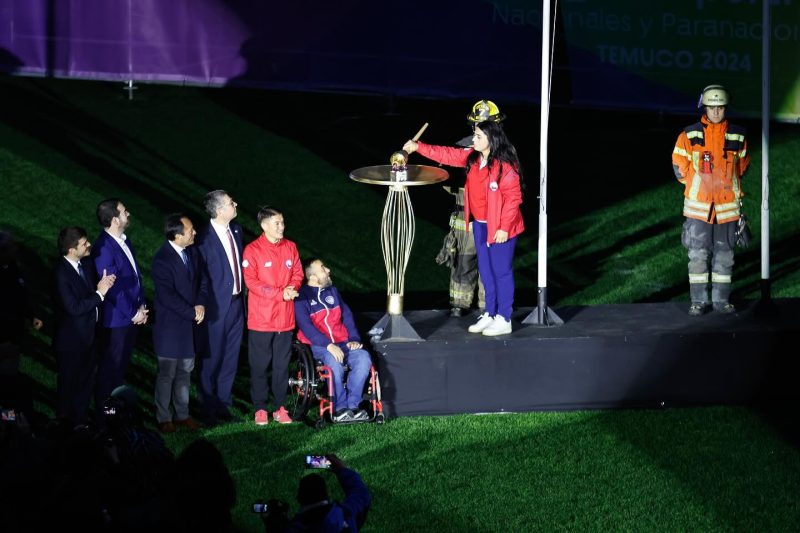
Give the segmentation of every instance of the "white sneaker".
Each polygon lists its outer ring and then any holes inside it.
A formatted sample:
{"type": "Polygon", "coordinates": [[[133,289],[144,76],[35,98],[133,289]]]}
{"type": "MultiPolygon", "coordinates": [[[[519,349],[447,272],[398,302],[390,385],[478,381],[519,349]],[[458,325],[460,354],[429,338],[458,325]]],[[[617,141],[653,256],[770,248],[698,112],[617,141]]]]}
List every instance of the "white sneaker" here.
{"type": "Polygon", "coordinates": [[[494,320],[489,314],[485,312],[479,316],[479,318],[477,322],[469,327],[468,330],[471,333],[479,333],[483,331],[492,324],[494,320]]]}
{"type": "Polygon", "coordinates": [[[494,336],[508,334],[512,333],[512,328],[511,321],[506,319],[498,314],[494,318],[492,323],[482,331],[482,334],[486,336],[494,336]]]}

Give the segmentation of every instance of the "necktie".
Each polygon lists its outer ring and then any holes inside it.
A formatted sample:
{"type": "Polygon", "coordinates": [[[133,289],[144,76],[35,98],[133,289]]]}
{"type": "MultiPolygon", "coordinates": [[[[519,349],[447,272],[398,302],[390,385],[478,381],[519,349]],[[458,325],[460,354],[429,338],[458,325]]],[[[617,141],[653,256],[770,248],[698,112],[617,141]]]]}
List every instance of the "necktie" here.
{"type": "Polygon", "coordinates": [[[180,250],[180,254],[184,264],[189,272],[190,276],[192,273],[192,267],[185,249],[180,250]]]}
{"type": "Polygon", "coordinates": [[[228,228],[227,233],[230,245],[233,262],[234,271],[235,289],[235,293],[238,294],[241,290],[239,273],[240,269],[239,266],[237,250],[234,241],[230,228],[228,228]]]}
{"type": "Polygon", "coordinates": [[[86,285],[89,286],[89,282],[81,263],[79,261],[78,263],[78,272],[80,276],[86,285]]]}

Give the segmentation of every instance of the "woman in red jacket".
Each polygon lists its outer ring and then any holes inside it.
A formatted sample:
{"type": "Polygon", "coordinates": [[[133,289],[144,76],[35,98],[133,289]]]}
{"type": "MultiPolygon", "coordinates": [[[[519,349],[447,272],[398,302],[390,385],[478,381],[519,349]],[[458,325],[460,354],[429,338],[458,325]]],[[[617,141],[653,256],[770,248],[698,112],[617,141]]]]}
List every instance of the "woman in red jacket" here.
{"type": "MultiPolygon", "coordinates": [[[[467,149],[430,145],[420,142],[408,141],[402,148],[410,154],[417,151],[425,157],[450,166],[466,167],[467,177],[465,188],[464,220],[469,221],[472,214],[472,226],[477,254],[479,274],[485,286],[486,308],[476,323],[469,327],[470,332],[491,336],[512,333],[511,318],[514,293],[514,283],[512,265],[517,236],[525,229],[520,208],[522,201],[520,166],[516,150],[507,137],[499,121],[493,121],[489,113],[489,120],[475,121],[472,147],[467,149]]],[[[484,110],[478,109],[481,104],[495,106],[491,102],[481,101],[473,109],[473,115],[484,110]]]]}

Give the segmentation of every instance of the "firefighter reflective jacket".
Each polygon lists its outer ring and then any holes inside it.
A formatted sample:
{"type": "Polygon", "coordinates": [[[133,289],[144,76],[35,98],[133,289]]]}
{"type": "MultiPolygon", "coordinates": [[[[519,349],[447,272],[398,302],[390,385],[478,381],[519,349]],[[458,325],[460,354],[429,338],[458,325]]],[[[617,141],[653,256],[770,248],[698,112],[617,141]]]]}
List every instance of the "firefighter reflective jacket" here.
{"type": "Polygon", "coordinates": [[[738,220],[740,216],[740,200],[743,196],[741,185],[741,177],[747,169],[750,161],[744,128],[731,124],[726,119],[718,124],[711,123],[704,114],[701,121],[685,128],[678,138],[672,154],[672,162],[677,179],[685,185],[683,214],[688,218],[692,218],[711,223],[724,223],[738,220]]]}

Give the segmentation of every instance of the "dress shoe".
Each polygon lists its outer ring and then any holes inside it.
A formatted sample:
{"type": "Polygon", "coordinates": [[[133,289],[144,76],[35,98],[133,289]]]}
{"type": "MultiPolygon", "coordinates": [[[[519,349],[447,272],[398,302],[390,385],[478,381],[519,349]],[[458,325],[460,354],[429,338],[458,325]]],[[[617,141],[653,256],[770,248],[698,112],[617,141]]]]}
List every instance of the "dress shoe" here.
{"type": "Polygon", "coordinates": [[[203,425],[196,421],[191,417],[186,418],[188,419],[182,420],[178,420],[174,421],[174,425],[184,427],[191,430],[197,430],[202,429],[203,425]]]}
{"type": "Polygon", "coordinates": [[[241,419],[234,415],[227,409],[222,411],[217,412],[216,416],[220,421],[228,423],[240,422],[241,419]]]}
{"type": "Polygon", "coordinates": [[[176,432],[176,428],[172,421],[164,421],[166,422],[162,422],[158,423],[158,428],[161,433],[174,433],[176,432]]]}
{"type": "Polygon", "coordinates": [[[219,425],[219,421],[217,417],[214,413],[203,412],[199,414],[199,418],[206,428],[211,428],[219,425]]]}

